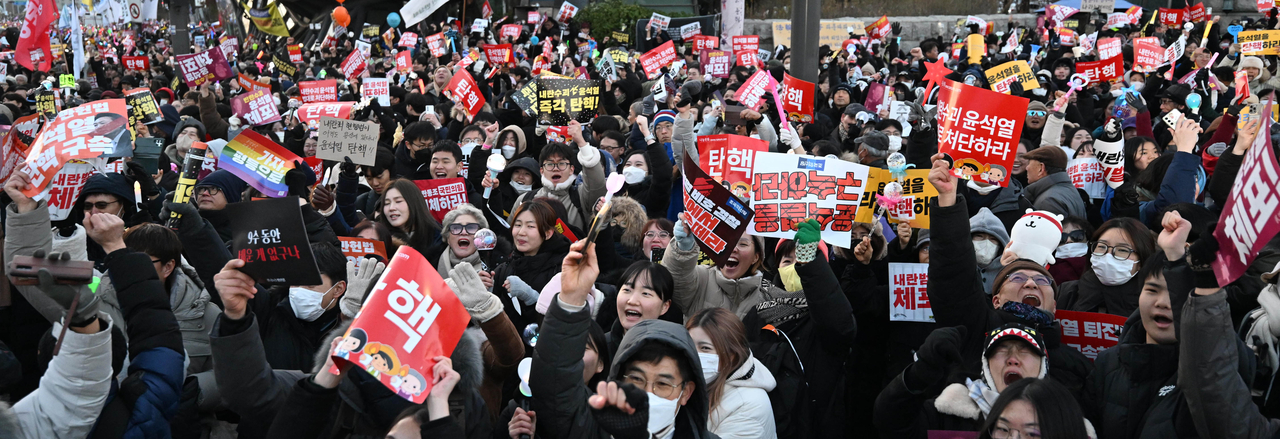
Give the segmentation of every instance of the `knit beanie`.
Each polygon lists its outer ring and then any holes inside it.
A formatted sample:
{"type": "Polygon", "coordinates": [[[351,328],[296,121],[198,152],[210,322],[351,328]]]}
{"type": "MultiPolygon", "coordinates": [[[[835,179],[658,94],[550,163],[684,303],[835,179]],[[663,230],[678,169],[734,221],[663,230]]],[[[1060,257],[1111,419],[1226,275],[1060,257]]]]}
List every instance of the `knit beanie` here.
{"type": "Polygon", "coordinates": [[[210,186],[219,188],[224,195],[228,203],[235,203],[241,201],[243,191],[249,186],[242,179],[226,170],[220,169],[210,174],[198,182],[197,186],[210,186]]]}

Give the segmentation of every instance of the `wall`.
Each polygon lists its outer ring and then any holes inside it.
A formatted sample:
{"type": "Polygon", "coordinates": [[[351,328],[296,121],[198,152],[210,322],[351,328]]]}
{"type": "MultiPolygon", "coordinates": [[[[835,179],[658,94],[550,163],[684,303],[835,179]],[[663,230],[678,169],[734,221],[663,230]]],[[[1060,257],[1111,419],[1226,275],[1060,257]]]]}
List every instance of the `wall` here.
{"type": "MultiPolygon", "coordinates": [[[[964,20],[967,16],[949,15],[940,15],[936,16],[898,17],[891,17],[892,22],[901,24],[903,28],[901,35],[903,47],[914,47],[922,40],[928,37],[941,35],[949,37],[953,32],[957,20],[964,20]]],[[[743,34],[748,35],[760,35],[762,47],[771,47],[775,44],[773,40],[773,22],[785,22],[789,20],[773,20],[747,19],[744,25],[743,34]]],[[[1036,14],[1014,14],[1012,15],[978,15],[981,19],[997,22],[996,32],[1006,30],[1008,21],[1011,17],[1015,23],[1030,27],[1034,27],[1036,23],[1036,14]]],[[[846,17],[835,19],[824,19],[823,22],[846,21],[859,21],[868,25],[880,17],[846,17]]]]}

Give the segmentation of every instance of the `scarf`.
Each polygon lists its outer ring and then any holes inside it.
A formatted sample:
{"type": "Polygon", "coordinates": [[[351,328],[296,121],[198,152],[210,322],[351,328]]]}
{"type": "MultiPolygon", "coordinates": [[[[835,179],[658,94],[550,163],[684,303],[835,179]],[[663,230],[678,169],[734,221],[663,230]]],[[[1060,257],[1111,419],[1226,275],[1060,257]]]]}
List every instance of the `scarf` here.
{"type": "Polygon", "coordinates": [[[807,314],[807,298],[802,291],[789,292],[774,286],[768,281],[762,278],[760,287],[761,291],[765,293],[766,299],[755,306],[758,316],[767,324],[777,327],[784,323],[797,319],[807,314]]]}
{"type": "Polygon", "coordinates": [[[988,416],[992,406],[998,397],[998,393],[991,389],[982,380],[976,381],[966,377],[966,386],[969,391],[969,397],[977,404],[983,415],[984,420],[988,416]]]}
{"type": "Polygon", "coordinates": [[[470,255],[464,258],[458,258],[454,253],[451,248],[446,247],[440,257],[437,267],[437,271],[444,280],[450,277],[449,273],[455,265],[464,262],[469,263],[478,270],[484,270],[486,269],[480,259],[480,254],[478,250],[474,252],[470,255]]]}
{"type": "Polygon", "coordinates": [[[969,188],[983,195],[986,195],[996,190],[1002,188],[998,185],[992,185],[985,187],[980,186],[972,180],[968,180],[967,185],[969,188]]]}

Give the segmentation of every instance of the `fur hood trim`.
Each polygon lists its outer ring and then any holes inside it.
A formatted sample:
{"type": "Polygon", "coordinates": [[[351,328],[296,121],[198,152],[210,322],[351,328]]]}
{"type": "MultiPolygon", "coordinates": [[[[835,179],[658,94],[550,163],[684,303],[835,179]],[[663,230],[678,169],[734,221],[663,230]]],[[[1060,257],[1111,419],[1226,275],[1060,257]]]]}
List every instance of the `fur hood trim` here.
{"type": "Polygon", "coordinates": [[[940,413],[959,417],[967,419],[980,420],[981,415],[981,411],[978,405],[969,396],[969,391],[964,384],[956,383],[952,383],[945,388],[935,400],[934,405],[936,410],[940,413]]]}

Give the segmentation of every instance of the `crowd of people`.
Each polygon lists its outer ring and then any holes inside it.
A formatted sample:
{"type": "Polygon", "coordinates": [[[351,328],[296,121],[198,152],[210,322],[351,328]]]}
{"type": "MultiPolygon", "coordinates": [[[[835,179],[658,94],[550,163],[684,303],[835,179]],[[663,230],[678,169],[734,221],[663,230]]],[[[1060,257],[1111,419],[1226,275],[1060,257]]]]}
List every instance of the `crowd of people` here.
{"type": "MultiPolygon", "coordinates": [[[[647,78],[631,45],[603,39],[600,45],[633,52],[612,77],[598,69],[600,51],[568,51],[591,38],[576,19],[523,24],[519,36],[497,36],[502,23],[470,33],[438,14],[397,30],[449,37],[447,55],[433,57],[424,38],[401,49],[372,38],[373,54],[362,77],[344,77],[339,66],[357,46],[357,32],[308,38],[294,75],[276,65],[299,40],[251,32],[226,59],[236,73],[268,86],[281,120],[254,126],[232,112],[231,99],[247,91],[239,79],[185,85],[166,23],[133,24],[127,31],[88,28],[85,61],[68,52],[44,72],[7,59],[0,126],[37,113],[36,95],[55,89],[64,110],[148,88],[160,105],[159,121],[136,126],[137,137],[165,139],[156,174],[133,162],[87,178],[68,219],[52,220],[48,198],[24,195],[38,184],[17,165],[3,186],[5,280],[0,281],[0,396],[0,437],[43,438],[366,438],[791,438],[832,437],[1259,438],[1280,435],[1280,398],[1272,400],[1279,355],[1280,245],[1273,237],[1240,278],[1224,285],[1214,273],[1219,231],[1224,202],[1253,175],[1238,175],[1250,148],[1272,148],[1280,127],[1253,114],[1276,101],[1278,57],[1245,55],[1218,17],[1172,26],[1146,20],[1105,29],[1106,14],[1080,12],[1081,35],[1121,39],[1124,75],[1073,90],[1076,63],[1099,59],[1096,49],[1074,45],[1054,27],[968,24],[906,48],[899,24],[883,36],[819,50],[819,60],[793,60],[787,46],[777,46],[759,66],[734,65],[725,79],[704,72],[686,43],[660,78],[647,78]],[[834,158],[886,170],[894,154],[928,174],[930,229],[888,220],[854,224],[848,249],[823,242],[824,223],[799,217],[793,239],[742,234],[723,263],[708,258],[684,208],[685,155],[697,155],[700,136],[736,134],[763,140],[771,152],[834,158]],[[378,148],[372,165],[327,160],[319,174],[299,160],[284,178],[299,207],[321,284],[263,286],[233,254],[230,206],[264,196],[237,174],[221,168],[194,183],[189,202],[174,202],[183,166],[195,142],[217,142],[252,130],[302,158],[316,156],[319,130],[299,118],[300,81],[337,77],[339,102],[358,102],[349,118],[378,124],[378,148]],[[472,319],[451,355],[435,357],[430,376],[414,371],[401,375],[431,389],[422,405],[382,385],[376,375],[396,361],[385,354],[367,371],[333,360],[369,341],[348,330],[389,262],[384,256],[345,257],[341,236],[382,242],[389,256],[406,246],[426,257],[472,319]],[[1016,59],[1029,63],[1040,87],[1010,90],[1029,101],[1007,186],[960,178],[939,146],[936,82],[924,79],[941,59],[949,81],[987,89],[986,69],[1016,59]],[[600,80],[599,112],[588,121],[569,121],[561,141],[518,102],[518,91],[545,72],[600,80]],[[794,62],[820,63],[811,124],[782,121],[773,103],[727,115],[742,84],[761,69],[781,81],[794,62]],[[927,263],[932,323],[892,320],[890,263],[927,263]],[[1089,356],[1063,340],[1058,310],[1110,314],[1126,319],[1115,346],[1089,356]],[[1061,238],[1048,265],[1016,255],[1011,229],[1031,209],[1061,216],[1061,238]],[[1070,160],[1095,156],[1094,143],[1123,144],[1123,184],[1090,195],[1067,172],[1070,160]],[[437,221],[415,181],[464,177],[467,200],[437,221]],[[27,258],[93,262],[93,284],[68,283],[47,269],[15,273],[27,258]],[[1134,40],[1155,36],[1162,46],[1185,44],[1178,57],[1151,71],[1135,67],[1134,40]],[[471,75],[486,104],[473,116],[446,87],[456,75],[471,75]],[[480,44],[512,43],[514,63],[463,62],[480,44]],[[910,111],[901,121],[867,97],[878,83],[910,111]],[[363,78],[391,78],[389,106],[361,94],[363,78]],[[614,175],[624,177],[601,224],[593,222],[614,175]],[[973,57],[951,43],[981,34],[987,52],[973,57]],[[148,56],[149,69],[125,68],[121,56],[148,56]],[[72,87],[58,83],[81,60],[86,68],[72,87]],[[493,250],[480,251],[479,231],[496,234],[493,250]],[[407,73],[395,65],[400,49],[413,56],[407,73]],[[491,155],[505,157],[505,169],[489,171],[491,155]]],[[[179,51],[219,50],[220,31],[201,24],[190,31],[209,45],[179,51]]],[[[1245,30],[1276,29],[1276,10],[1239,23],[1245,30]]],[[[672,35],[645,29],[634,46],[657,47],[672,35]]],[[[17,47],[19,21],[0,42],[17,47]]],[[[7,136],[29,145],[15,127],[7,136]]]]}

